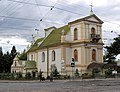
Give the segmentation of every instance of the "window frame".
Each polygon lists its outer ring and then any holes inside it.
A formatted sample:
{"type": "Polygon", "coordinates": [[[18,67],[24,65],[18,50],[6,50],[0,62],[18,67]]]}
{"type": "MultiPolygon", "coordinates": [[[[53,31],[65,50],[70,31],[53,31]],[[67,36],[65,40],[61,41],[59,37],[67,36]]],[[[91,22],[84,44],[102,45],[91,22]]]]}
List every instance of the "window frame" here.
{"type": "Polygon", "coordinates": [[[54,50],[52,52],[52,61],[55,61],[56,57],[55,59],[56,55],[56,54],[54,50]]]}
{"type": "Polygon", "coordinates": [[[45,62],[45,54],[46,53],[42,52],[42,62],[45,62]]]}
{"type": "Polygon", "coordinates": [[[78,29],[76,27],[74,30],[74,40],[78,40],[78,29]]]}
{"type": "Polygon", "coordinates": [[[74,51],[74,61],[77,62],[78,62],[78,50],[76,48],[74,51]]]}
{"type": "Polygon", "coordinates": [[[92,49],[92,62],[97,60],[95,59],[97,58],[96,55],[96,49],[92,49]]]}

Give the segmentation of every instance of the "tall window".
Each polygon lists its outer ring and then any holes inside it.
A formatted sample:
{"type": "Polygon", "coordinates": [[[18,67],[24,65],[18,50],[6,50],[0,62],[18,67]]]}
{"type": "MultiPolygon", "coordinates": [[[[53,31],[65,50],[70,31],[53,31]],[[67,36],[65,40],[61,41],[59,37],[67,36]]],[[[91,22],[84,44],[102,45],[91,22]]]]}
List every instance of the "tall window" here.
{"type": "Polygon", "coordinates": [[[55,51],[53,49],[52,54],[52,61],[55,61],[55,51]]]}
{"type": "Polygon", "coordinates": [[[78,40],[78,31],[76,27],[74,30],[74,40],[78,40]]]}
{"type": "Polygon", "coordinates": [[[42,56],[42,62],[45,62],[45,53],[43,51],[42,56]]]}
{"type": "Polygon", "coordinates": [[[96,61],[96,50],[94,48],[92,51],[92,61],[96,61]]]}
{"type": "Polygon", "coordinates": [[[16,68],[17,64],[15,61],[15,66],[16,68]]]}
{"type": "Polygon", "coordinates": [[[91,34],[92,42],[96,42],[96,41],[95,28],[93,26],[91,29],[91,34]]]}
{"type": "Polygon", "coordinates": [[[31,55],[31,60],[33,60],[33,55],[31,55]]]}
{"type": "Polygon", "coordinates": [[[76,48],[74,51],[74,60],[77,61],[78,61],[78,52],[76,48]]]}

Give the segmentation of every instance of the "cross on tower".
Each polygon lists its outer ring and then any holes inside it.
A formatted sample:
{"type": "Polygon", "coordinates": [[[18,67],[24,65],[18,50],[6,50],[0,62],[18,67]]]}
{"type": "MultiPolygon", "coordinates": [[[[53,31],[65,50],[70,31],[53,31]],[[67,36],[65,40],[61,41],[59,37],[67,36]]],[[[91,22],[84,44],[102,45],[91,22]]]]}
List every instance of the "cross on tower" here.
{"type": "Polygon", "coordinates": [[[91,2],[90,8],[91,6],[91,10],[90,13],[93,14],[93,6],[91,2]]]}

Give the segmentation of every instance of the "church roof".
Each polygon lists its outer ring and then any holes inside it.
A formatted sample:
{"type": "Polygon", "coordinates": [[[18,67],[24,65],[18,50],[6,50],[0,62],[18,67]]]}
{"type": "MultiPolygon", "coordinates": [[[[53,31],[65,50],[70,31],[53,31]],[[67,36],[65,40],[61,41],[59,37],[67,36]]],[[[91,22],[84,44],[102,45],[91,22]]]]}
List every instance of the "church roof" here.
{"type": "Polygon", "coordinates": [[[36,62],[34,61],[26,61],[25,63],[25,67],[23,68],[28,69],[36,69],[36,62]]]}
{"type": "Polygon", "coordinates": [[[41,38],[37,39],[33,45],[31,45],[30,49],[26,52],[31,52],[37,50],[38,46],[38,43],[42,41],[44,38],[41,38]]]}
{"type": "Polygon", "coordinates": [[[55,25],[54,27],[53,25],[52,27],[50,27],[46,29],[43,30],[47,31],[51,29],[56,29],[55,25]]]}
{"type": "Polygon", "coordinates": [[[93,17],[97,20],[98,20],[97,24],[98,23],[102,24],[104,22],[98,18],[95,14],[91,14],[91,15],[78,19],[74,21],[67,23],[70,24],[77,23],[83,21],[96,22],[88,19],[92,17],[93,17]]]}
{"type": "Polygon", "coordinates": [[[47,46],[51,46],[59,44],[61,44],[61,33],[63,29],[65,33],[64,32],[65,36],[70,30],[70,27],[67,25],[64,26],[59,28],[58,28],[52,31],[44,40],[40,45],[39,48],[43,48],[47,46]]]}

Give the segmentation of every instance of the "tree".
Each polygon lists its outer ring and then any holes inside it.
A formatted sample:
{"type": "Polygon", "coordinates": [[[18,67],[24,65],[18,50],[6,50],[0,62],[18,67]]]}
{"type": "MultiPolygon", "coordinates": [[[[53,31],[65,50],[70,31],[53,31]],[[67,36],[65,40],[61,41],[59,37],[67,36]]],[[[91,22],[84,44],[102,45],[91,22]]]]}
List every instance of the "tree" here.
{"type": "Polygon", "coordinates": [[[11,69],[11,65],[13,64],[13,60],[17,54],[15,46],[13,46],[10,54],[9,63],[9,67],[10,65],[9,70],[10,68],[9,72],[12,72],[10,71],[11,69]]]}
{"type": "Polygon", "coordinates": [[[7,50],[7,53],[5,54],[4,55],[2,51],[0,51],[0,73],[10,73],[11,71],[11,65],[13,64],[13,60],[15,57],[17,53],[15,47],[16,46],[13,46],[10,54],[7,50]]]}
{"type": "Polygon", "coordinates": [[[0,73],[4,72],[3,71],[4,66],[3,63],[3,53],[4,52],[0,51],[0,73]]]}
{"type": "Polygon", "coordinates": [[[19,60],[27,60],[27,54],[25,50],[24,50],[22,54],[20,54],[19,60]]]}
{"type": "Polygon", "coordinates": [[[106,61],[110,63],[114,62],[116,58],[117,55],[120,54],[120,34],[118,37],[114,38],[114,42],[109,46],[104,47],[107,49],[107,52],[105,57],[104,55],[104,59],[108,59],[106,61]]]}
{"type": "Polygon", "coordinates": [[[3,62],[4,68],[3,68],[5,73],[9,73],[11,69],[9,68],[11,68],[10,61],[10,55],[8,51],[6,52],[8,53],[4,54],[3,58],[3,62]]]}
{"type": "Polygon", "coordinates": [[[13,60],[17,54],[15,46],[13,46],[10,54],[11,64],[10,62],[11,66],[13,64],[13,60]]]}

